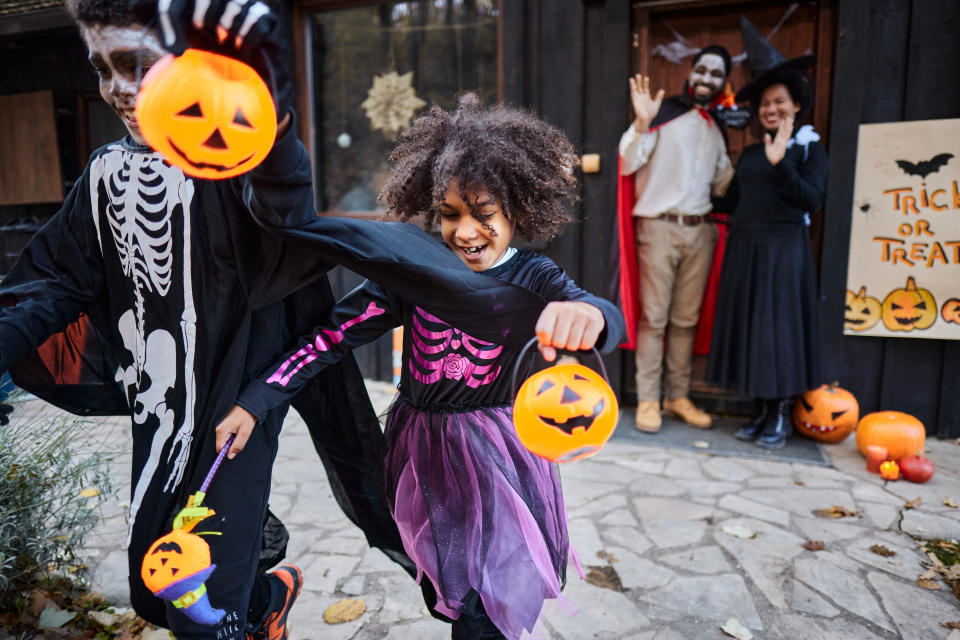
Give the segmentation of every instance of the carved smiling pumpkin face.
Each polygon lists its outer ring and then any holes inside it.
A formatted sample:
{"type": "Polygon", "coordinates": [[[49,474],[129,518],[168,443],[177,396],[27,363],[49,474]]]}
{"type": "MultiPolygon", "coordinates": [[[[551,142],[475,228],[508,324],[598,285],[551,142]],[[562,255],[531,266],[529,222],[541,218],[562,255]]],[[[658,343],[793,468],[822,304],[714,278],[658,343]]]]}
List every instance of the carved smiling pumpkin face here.
{"type": "Polygon", "coordinates": [[[846,290],[844,321],[845,329],[856,331],[865,331],[873,327],[880,320],[881,312],[881,303],[877,298],[866,296],[866,288],[862,286],[858,293],[854,294],[851,290],[846,290]]]}
{"type": "Polygon", "coordinates": [[[794,407],[793,422],[798,431],[814,439],[829,443],[841,442],[856,428],[859,418],[859,406],[857,400],[850,392],[835,385],[822,385],[817,389],[809,391],[800,396],[794,407]]]}
{"type": "Polygon", "coordinates": [[[145,555],[141,567],[141,577],[144,583],[153,593],[157,593],[171,584],[196,573],[210,566],[211,560],[209,547],[205,541],[197,535],[189,533],[181,529],[174,529],[172,532],[156,540],[145,555]]]}
{"type": "Polygon", "coordinates": [[[517,394],[513,410],[513,417],[519,439],[534,454],[555,462],[570,462],[596,453],[609,438],[616,426],[619,413],[616,397],[602,376],[589,368],[579,364],[559,364],[534,374],[524,382],[517,394]]]}
{"type": "Polygon", "coordinates": [[[960,299],[953,298],[946,301],[941,308],[941,316],[945,322],[951,323],[960,324],[960,299]]]}
{"type": "Polygon", "coordinates": [[[137,99],[136,114],[142,135],[149,145],[190,176],[209,179],[221,179],[241,174],[255,167],[266,157],[273,145],[277,130],[276,113],[269,90],[254,70],[242,62],[206,51],[188,49],[180,57],[166,56],[154,65],[146,75],[137,99]]]}
{"type": "Polygon", "coordinates": [[[934,298],[930,291],[917,287],[913,277],[908,277],[905,288],[892,290],[883,301],[881,315],[886,328],[893,331],[911,331],[915,329],[922,330],[929,328],[935,321],[937,313],[937,306],[934,298]]]}

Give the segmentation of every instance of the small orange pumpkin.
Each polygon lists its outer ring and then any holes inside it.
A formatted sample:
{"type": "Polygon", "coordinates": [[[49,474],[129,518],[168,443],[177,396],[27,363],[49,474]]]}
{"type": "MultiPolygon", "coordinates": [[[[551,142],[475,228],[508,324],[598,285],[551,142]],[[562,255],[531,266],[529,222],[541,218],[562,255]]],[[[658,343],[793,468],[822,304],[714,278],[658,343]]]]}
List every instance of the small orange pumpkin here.
{"type": "Polygon", "coordinates": [[[155,64],[145,76],[136,102],[136,116],[142,134],[149,145],[190,176],[209,179],[223,179],[244,173],[255,167],[268,155],[276,138],[277,120],[271,94],[258,74],[243,62],[207,51],[188,49],[180,57],[168,55],[155,64]]]}
{"type": "Polygon", "coordinates": [[[594,454],[603,446],[615,429],[619,413],[616,397],[604,378],[588,367],[578,364],[558,364],[531,375],[519,389],[513,407],[513,418],[519,440],[533,453],[554,462],[568,462],[594,454]]]}
{"type": "Polygon", "coordinates": [[[892,411],[881,411],[865,415],[859,422],[856,433],[856,441],[858,448],[863,455],[867,456],[867,447],[873,445],[885,448],[889,458],[895,461],[923,450],[925,441],[925,429],[923,424],[915,417],[902,412],[892,411]]]}
{"type": "Polygon", "coordinates": [[[208,544],[199,536],[180,529],[175,529],[168,534],[156,540],[144,556],[141,568],[141,578],[151,592],[156,593],[176,582],[211,566],[211,557],[208,544]]]}
{"type": "Polygon", "coordinates": [[[881,312],[881,302],[876,298],[866,295],[866,287],[861,287],[858,293],[854,294],[852,290],[847,290],[845,298],[844,328],[850,330],[860,332],[870,329],[880,320],[881,312]]]}
{"type": "Polygon", "coordinates": [[[960,324],[960,299],[951,298],[944,303],[941,309],[941,316],[945,322],[960,324]]]}
{"type": "Polygon", "coordinates": [[[832,383],[807,392],[798,397],[793,413],[793,423],[799,432],[814,439],[829,443],[840,442],[856,429],[859,416],[859,405],[852,393],[832,383]]]}
{"type": "Polygon", "coordinates": [[[886,328],[892,331],[911,331],[915,329],[922,330],[929,328],[935,322],[937,306],[932,294],[928,289],[918,288],[913,277],[908,277],[905,287],[891,291],[886,297],[882,304],[881,316],[886,328]]]}
{"type": "Polygon", "coordinates": [[[898,464],[895,461],[889,460],[880,464],[880,471],[881,477],[885,480],[899,480],[900,472],[898,464]]]}

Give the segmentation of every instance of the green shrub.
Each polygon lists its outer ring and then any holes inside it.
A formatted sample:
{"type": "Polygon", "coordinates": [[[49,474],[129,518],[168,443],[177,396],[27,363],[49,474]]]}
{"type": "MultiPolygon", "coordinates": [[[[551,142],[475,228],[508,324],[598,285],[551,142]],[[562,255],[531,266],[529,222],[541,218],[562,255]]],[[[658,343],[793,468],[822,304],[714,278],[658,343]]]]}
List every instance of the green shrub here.
{"type": "Polygon", "coordinates": [[[76,558],[85,536],[98,523],[100,502],[112,492],[106,470],[108,458],[100,452],[78,454],[77,437],[93,424],[90,420],[37,409],[29,410],[21,404],[10,417],[10,424],[0,427],[0,611],[8,611],[22,604],[22,597],[33,588],[67,576],[72,580],[82,582],[84,573],[76,558]]]}

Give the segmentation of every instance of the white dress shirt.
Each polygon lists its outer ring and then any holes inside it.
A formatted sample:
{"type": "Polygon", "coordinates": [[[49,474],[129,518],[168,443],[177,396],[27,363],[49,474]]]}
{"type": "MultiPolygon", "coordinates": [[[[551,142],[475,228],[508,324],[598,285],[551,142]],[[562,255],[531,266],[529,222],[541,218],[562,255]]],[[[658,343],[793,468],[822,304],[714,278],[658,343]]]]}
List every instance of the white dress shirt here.
{"type": "Polygon", "coordinates": [[[619,146],[623,175],[636,174],[636,189],[637,199],[632,215],[644,217],[655,217],[665,213],[684,215],[703,215],[711,211],[711,195],[722,196],[735,173],[727,154],[723,137],[716,122],[697,109],[692,109],[652,131],[638,133],[633,125],[622,135],[619,146]]]}

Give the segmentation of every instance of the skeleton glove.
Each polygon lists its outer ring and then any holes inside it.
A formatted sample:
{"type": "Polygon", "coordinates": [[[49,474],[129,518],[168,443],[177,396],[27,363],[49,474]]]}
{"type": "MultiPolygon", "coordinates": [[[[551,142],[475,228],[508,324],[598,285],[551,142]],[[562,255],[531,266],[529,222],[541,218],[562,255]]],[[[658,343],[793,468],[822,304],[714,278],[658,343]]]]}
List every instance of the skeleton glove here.
{"type": "Polygon", "coordinates": [[[130,7],[135,17],[143,24],[156,24],[162,44],[170,52],[179,55],[188,47],[211,51],[243,61],[255,69],[270,89],[276,107],[278,120],[282,120],[291,108],[293,90],[288,65],[288,58],[281,19],[268,5],[266,0],[131,0],[130,7]]]}

